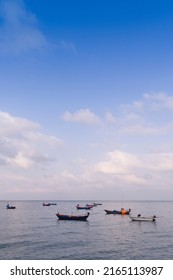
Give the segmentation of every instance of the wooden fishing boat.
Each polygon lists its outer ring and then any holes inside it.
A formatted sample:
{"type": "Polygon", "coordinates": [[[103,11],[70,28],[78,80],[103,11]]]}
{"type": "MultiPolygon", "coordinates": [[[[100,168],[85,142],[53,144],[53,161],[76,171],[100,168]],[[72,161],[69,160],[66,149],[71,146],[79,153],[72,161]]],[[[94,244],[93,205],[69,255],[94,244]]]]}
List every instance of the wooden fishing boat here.
{"type": "Polygon", "coordinates": [[[6,207],[8,209],[16,209],[16,207],[14,206],[10,206],[8,203],[6,207]]]}
{"type": "Polygon", "coordinates": [[[69,215],[57,213],[56,215],[59,219],[60,220],[69,220],[82,221],[86,221],[90,213],[88,212],[87,214],[83,215],[69,215]]]}
{"type": "Polygon", "coordinates": [[[131,211],[131,209],[127,210],[126,210],[123,208],[120,209],[122,210],[105,210],[107,209],[103,210],[107,213],[105,214],[114,214],[125,215],[129,215],[131,211]]]}
{"type": "Polygon", "coordinates": [[[88,205],[84,206],[80,206],[78,203],[76,206],[76,208],[79,210],[89,210],[93,208],[94,207],[90,205],[86,206],[88,205]]]}
{"type": "Polygon", "coordinates": [[[43,206],[50,206],[52,204],[48,203],[43,203],[43,206]]]}
{"type": "Polygon", "coordinates": [[[102,203],[95,203],[94,201],[94,206],[102,205],[102,203]]]}
{"type": "Polygon", "coordinates": [[[141,214],[136,215],[138,216],[128,216],[130,217],[132,221],[149,221],[153,222],[156,221],[156,216],[155,215],[146,217],[142,216],[141,215],[141,214]]]}
{"type": "Polygon", "coordinates": [[[92,208],[96,206],[95,204],[86,204],[86,207],[88,207],[92,208]]]}

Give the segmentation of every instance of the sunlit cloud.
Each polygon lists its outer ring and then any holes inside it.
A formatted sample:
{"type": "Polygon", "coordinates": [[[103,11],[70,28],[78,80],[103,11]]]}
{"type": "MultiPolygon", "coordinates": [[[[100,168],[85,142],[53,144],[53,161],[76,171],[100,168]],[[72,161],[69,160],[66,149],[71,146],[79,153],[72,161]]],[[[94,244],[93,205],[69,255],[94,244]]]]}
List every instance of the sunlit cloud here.
{"type": "Polygon", "coordinates": [[[36,164],[43,164],[48,162],[54,160],[55,150],[59,148],[63,142],[54,136],[49,136],[40,132],[41,128],[39,124],[30,121],[26,119],[11,116],[11,115],[5,112],[0,112],[0,134],[1,138],[0,143],[0,160],[1,164],[8,165],[12,165],[20,167],[26,169],[36,164]]]}
{"type": "Polygon", "coordinates": [[[120,151],[116,150],[118,151],[109,152],[107,155],[107,159],[98,163],[96,166],[96,171],[101,172],[107,174],[123,174],[128,173],[134,168],[139,168],[141,167],[141,163],[139,159],[134,155],[129,153],[127,153],[120,151]]]}

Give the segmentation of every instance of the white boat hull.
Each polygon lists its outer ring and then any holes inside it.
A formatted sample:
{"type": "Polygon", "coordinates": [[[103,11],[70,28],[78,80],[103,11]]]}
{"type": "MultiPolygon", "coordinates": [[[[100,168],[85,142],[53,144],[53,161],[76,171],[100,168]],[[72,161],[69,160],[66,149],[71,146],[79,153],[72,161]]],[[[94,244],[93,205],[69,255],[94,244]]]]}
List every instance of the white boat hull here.
{"type": "Polygon", "coordinates": [[[149,221],[153,222],[156,221],[156,216],[146,217],[139,216],[135,217],[129,216],[130,217],[132,221],[149,221]]]}

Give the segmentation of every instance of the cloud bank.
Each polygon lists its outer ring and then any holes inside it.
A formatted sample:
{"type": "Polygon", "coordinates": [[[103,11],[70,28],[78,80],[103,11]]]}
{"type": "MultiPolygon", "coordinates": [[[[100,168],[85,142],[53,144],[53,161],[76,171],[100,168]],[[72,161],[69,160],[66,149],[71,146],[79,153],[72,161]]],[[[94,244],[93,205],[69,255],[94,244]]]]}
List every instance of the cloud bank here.
{"type": "Polygon", "coordinates": [[[124,191],[126,195],[126,199],[143,199],[141,193],[145,194],[145,199],[156,199],[162,196],[168,199],[173,186],[173,145],[171,140],[173,136],[172,122],[169,117],[170,112],[172,116],[172,106],[167,104],[168,100],[172,100],[171,96],[158,94],[144,95],[142,99],[135,101],[130,104],[121,105],[116,112],[111,111],[102,116],[88,109],[80,109],[74,112],[65,111],[60,121],[63,125],[64,120],[67,123],[66,132],[61,140],[54,135],[48,135],[42,131],[41,125],[26,119],[13,116],[6,112],[0,112],[0,167],[1,171],[0,186],[0,192],[13,195],[13,197],[15,192],[17,198],[21,194],[29,193],[33,199],[37,196],[43,197],[49,194],[49,197],[57,195],[57,198],[62,199],[110,199],[116,194],[116,198],[119,199],[124,191]],[[73,131],[71,127],[71,122],[75,128],[75,132],[72,139],[71,135],[73,131]],[[86,125],[94,128],[85,133],[86,125]]]}

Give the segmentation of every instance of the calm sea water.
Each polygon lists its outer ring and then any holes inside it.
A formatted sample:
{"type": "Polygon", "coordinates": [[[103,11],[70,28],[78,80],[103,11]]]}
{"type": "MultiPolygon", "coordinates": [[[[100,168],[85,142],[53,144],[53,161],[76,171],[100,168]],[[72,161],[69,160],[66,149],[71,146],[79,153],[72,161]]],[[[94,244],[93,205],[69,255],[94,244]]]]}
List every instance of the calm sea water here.
{"type": "Polygon", "coordinates": [[[114,215],[106,215],[104,209],[119,209],[123,206],[121,202],[111,201],[103,201],[101,206],[94,207],[91,211],[87,222],[73,221],[59,221],[55,214],[57,212],[70,214],[85,213],[85,210],[76,210],[75,206],[77,203],[84,205],[92,202],[70,201],[57,201],[57,206],[43,207],[41,201],[20,201],[12,202],[17,208],[14,210],[6,210],[6,202],[0,200],[0,207],[1,211],[0,220],[0,259],[12,260],[13,259],[20,260],[57,259],[82,260],[103,259],[108,260],[135,259],[173,259],[173,202],[136,202],[128,201],[123,204],[124,208],[131,208],[133,214],[156,215],[158,217],[156,222],[132,222],[128,216],[114,215]]]}

